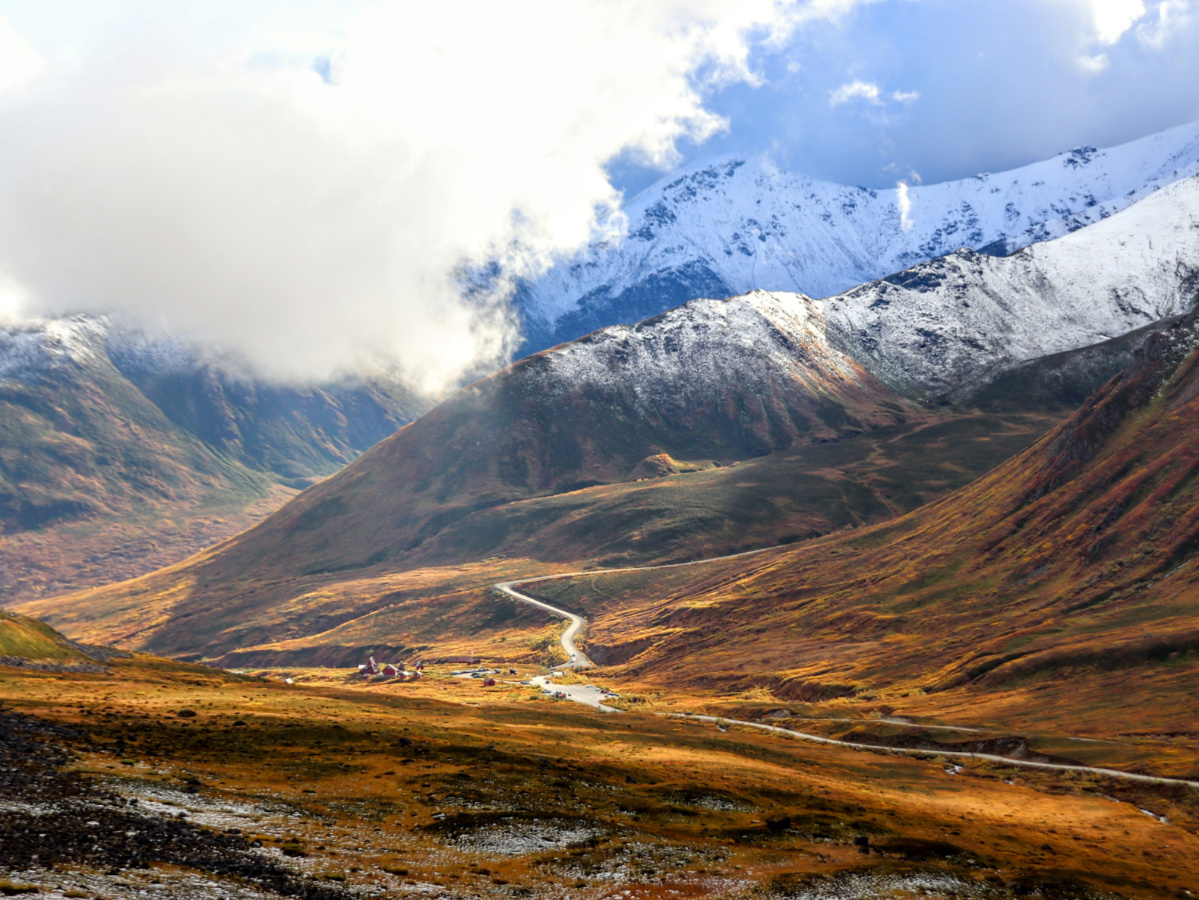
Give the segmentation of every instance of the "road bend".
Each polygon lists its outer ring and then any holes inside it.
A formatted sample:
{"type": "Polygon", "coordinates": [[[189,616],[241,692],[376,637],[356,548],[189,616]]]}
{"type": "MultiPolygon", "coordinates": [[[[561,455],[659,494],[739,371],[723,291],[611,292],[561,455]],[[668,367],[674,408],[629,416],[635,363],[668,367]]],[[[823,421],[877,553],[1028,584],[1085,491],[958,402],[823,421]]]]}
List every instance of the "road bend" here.
{"type": "Polygon", "coordinates": [[[537,607],[552,614],[568,620],[569,624],[560,640],[569,662],[553,668],[567,668],[582,669],[594,667],[594,663],[577,647],[575,640],[585,627],[585,621],[581,616],[556,607],[516,590],[517,586],[541,582],[586,576],[652,571],[715,563],[750,556],[775,550],[786,549],[787,545],[776,545],[722,556],[684,562],[621,568],[602,568],[534,577],[495,584],[494,588],[510,597],[537,607]]]}
{"type": "MultiPolygon", "coordinates": [[[[1177,785],[1199,789],[1199,781],[1126,772],[1107,768],[1027,760],[980,752],[899,747],[841,740],[760,723],[689,713],[661,713],[665,717],[718,725],[748,727],[805,741],[867,752],[884,752],[915,756],[936,756],[948,759],[973,759],[1026,768],[1096,775],[1134,782],[1164,785],[1177,785]]],[[[517,586],[547,581],[586,576],[660,570],[712,563],[749,556],[783,548],[769,547],[714,558],[678,563],[622,568],[595,569],[535,577],[496,584],[495,589],[519,601],[527,603],[567,620],[569,624],[559,640],[567,656],[567,662],[554,668],[586,669],[594,667],[594,663],[577,647],[575,640],[586,626],[583,617],[520,592],[517,586]]],[[[607,711],[617,711],[603,705],[601,696],[591,696],[592,690],[575,697],[567,690],[567,698],[607,711]]],[[[984,732],[988,730],[953,726],[929,726],[923,724],[919,727],[962,732],[984,732]]],[[[536,679],[543,690],[552,691],[556,689],[549,678],[536,679]]],[[[893,724],[916,724],[896,719],[887,721],[893,724]]]]}

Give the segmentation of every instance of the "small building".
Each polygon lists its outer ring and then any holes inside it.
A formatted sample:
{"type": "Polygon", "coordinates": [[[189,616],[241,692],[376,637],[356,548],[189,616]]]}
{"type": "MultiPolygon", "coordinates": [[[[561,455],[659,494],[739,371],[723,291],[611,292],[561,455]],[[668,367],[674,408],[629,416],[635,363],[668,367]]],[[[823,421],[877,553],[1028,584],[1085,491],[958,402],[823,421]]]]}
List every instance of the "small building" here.
{"type": "Polygon", "coordinates": [[[386,677],[394,677],[400,674],[400,670],[395,666],[391,664],[385,664],[381,670],[381,674],[386,677]]]}
{"type": "Polygon", "coordinates": [[[492,687],[496,685],[496,680],[493,678],[488,678],[483,681],[483,687],[492,687]]]}
{"type": "Polygon", "coordinates": [[[358,668],[361,675],[367,678],[377,675],[379,672],[378,666],[373,656],[371,656],[366,664],[360,664],[358,668]]]}

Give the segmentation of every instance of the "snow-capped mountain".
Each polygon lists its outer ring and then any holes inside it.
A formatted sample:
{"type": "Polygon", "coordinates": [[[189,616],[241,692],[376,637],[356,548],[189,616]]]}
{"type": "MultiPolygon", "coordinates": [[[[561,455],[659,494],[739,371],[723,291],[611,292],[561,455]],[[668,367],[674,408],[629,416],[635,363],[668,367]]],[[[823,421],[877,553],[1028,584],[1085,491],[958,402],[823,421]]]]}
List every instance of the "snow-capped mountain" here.
{"type": "Polygon", "coordinates": [[[26,320],[6,325],[0,323],[0,381],[27,381],[43,377],[57,369],[85,366],[103,355],[107,331],[103,319],[81,315],[69,318],[49,320],[26,320]]]}
{"type": "Polygon", "coordinates": [[[1001,258],[964,250],[822,301],[829,325],[840,333],[861,363],[894,387],[926,396],[959,392],[1005,366],[1098,343],[1190,309],[1199,297],[1199,175],[1167,187],[1098,224],[1001,258]]]}
{"type": "Polygon", "coordinates": [[[843,186],[777,170],[761,159],[728,158],[695,166],[642,192],[627,204],[628,234],[619,241],[593,245],[520,290],[518,297],[530,349],[552,345],[610,324],[634,322],[695,298],[731,296],[759,289],[826,297],[966,247],[997,256],[1095,224],[1165,186],[1199,172],[1199,126],[1197,122],[1106,150],[1084,146],[1021,169],[940,184],[881,190],[843,186]]]}
{"type": "MultiPolygon", "coordinates": [[[[830,343],[822,302],[801,295],[755,291],[725,300],[700,299],[633,326],[613,326],[541,355],[527,373],[534,391],[552,401],[581,393],[593,398],[643,411],[644,415],[666,422],[691,420],[697,410],[718,406],[729,397],[754,396],[769,399],[778,409],[834,402],[843,409],[872,407],[879,396],[881,385],[851,357],[830,343]]],[[[831,437],[837,432],[814,415],[802,430],[815,429],[816,436],[831,437]]],[[[780,424],[793,438],[797,432],[793,421],[780,424]]]]}
{"type": "MultiPolygon", "coordinates": [[[[101,316],[79,315],[67,318],[26,320],[0,325],[0,453],[7,451],[28,464],[8,466],[0,459],[0,524],[9,510],[27,507],[36,479],[29,481],[29,472],[61,470],[55,478],[90,459],[107,459],[114,472],[120,467],[114,460],[137,452],[138,441],[174,448],[184,469],[193,463],[208,472],[229,463],[299,486],[335,470],[433,405],[394,378],[358,379],[329,384],[286,385],[259,378],[230,358],[173,337],[147,334],[101,316]],[[221,457],[219,465],[208,456],[213,452],[221,457]]],[[[120,495],[121,479],[117,475],[109,494],[120,495]]],[[[62,507],[68,511],[95,506],[77,503],[62,507]]],[[[130,500],[140,489],[129,484],[130,500]]],[[[85,478],[76,485],[86,495],[85,478]]]]}

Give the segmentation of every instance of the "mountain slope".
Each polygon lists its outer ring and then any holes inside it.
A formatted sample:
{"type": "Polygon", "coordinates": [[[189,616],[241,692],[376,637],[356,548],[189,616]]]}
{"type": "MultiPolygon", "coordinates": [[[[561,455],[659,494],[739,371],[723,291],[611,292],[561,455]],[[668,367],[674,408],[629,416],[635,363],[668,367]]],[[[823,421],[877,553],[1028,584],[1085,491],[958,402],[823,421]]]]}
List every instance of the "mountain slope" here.
{"type": "Polygon", "coordinates": [[[369,564],[413,549],[469,513],[517,500],[645,477],[661,454],[699,468],[759,456],[802,442],[824,440],[903,420],[917,412],[827,342],[819,310],[806,298],[759,293],[725,301],[700,301],[633,327],[617,327],[520,362],[470,386],[366,454],[356,464],[305,493],[226,556],[254,568],[263,556],[302,555],[308,569],[369,564]]]}
{"type": "Polygon", "coordinates": [[[1086,720],[1155,705],[1151,715],[1182,728],[1193,707],[1199,659],[1199,452],[1199,313],[1192,313],[1149,339],[1130,368],[1091,396],[1076,414],[1028,450],[968,487],[889,524],[811,542],[797,548],[659,578],[640,575],[586,579],[556,590],[551,600],[594,616],[588,651],[626,675],[652,683],[690,684],[708,691],[766,684],[782,699],[811,700],[860,695],[904,710],[984,707],[994,695],[998,706],[1086,720]]]}
{"type": "Polygon", "coordinates": [[[430,408],[434,402],[408,386],[398,372],[381,371],[372,376],[346,376],[336,381],[302,384],[279,383],[257,375],[239,361],[165,335],[155,336],[106,323],[105,353],[116,369],[178,426],[219,453],[301,487],[335,471],[430,408]]]}
{"type": "MultiPolygon", "coordinates": [[[[613,500],[582,492],[680,471],[703,470],[818,442],[839,439],[924,416],[915,405],[895,395],[829,342],[818,306],[806,297],[758,293],[725,301],[698,301],[634,327],[616,327],[527,359],[464,389],[333,477],[308,490],[262,524],[181,570],[150,577],[154,585],[136,600],[119,589],[70,601],[74,622],[85,608],[128,640],[174,653],[222,654],[248,640],[279,639],[279,630],[248,633],[249,624],[325,583],[370,579],[417,566],[458,565],[476,559],[523,521],[519,503],[563,497],[561,509],[542,511],[568,524],[578,517],[571,505],[613,500]],[[126,618],[153,596],[186,612],[190,620],[158,621],[133,637],[126,618]]],[[[330,627],[316,597],[302,602],[307,629],[330,627]]],[[[609,527],[628,528],[627,512],[637,515],[647,494],[618,505],[609,527]]],[[[885,503],[855,500],[871,520],[887,511],[885,503]]],[[[552,545],[538,553],[559,557],[570,549],[552,545]]],[[[38,608],[46,615],[63,609],[55,600],[38,608]]],[[[819,520],[798,516],[804,534],[819,520]]]]}
{"type": "Polygon", "coordinates": [[[0,330],[0,523],[6,533],[40,528],[55,522],[131,511],[139,506],[190,502],[208,493],[224,492],[259,496],[265,493],[270,480],[233,460],[216,455],[199,440],[176,427],[111,365],[104,353],[105,330],[99,321],[79,319],[0,330]]]}
{"type": "Polygon", "coordinates": [[[1199,177],[1191,177],[1164,189],[1098,224],[999,259],[964,250],[825,300],[828,321],[844,335],[848,346],[858,347],[857,359],[894,386],[927,397],[968,389],[1001,368],[1054,353],[1091,345],[1188,310],[1199,296],[1199,177]]]}
{"type": "Polygon", "coordinates": [[[249,525],[287,496],[278,483],[302,486],[335,470],[429,405],[394,380],[294,387],[258,381],[181,343],[148,339],[98,318],[81,316],[70,319],[29,321],[0,328],[0,534],[0,600],[128,577],[167,564],[249,525]]]}
{"type": "Polygon", "coordinates": [[[537,281],[524,287],[519,297],[530,349],[545,347],[607,325],[636,321],[697,297],[732,296],[755,289],[798,292],[823,298],[966,247],[985,253],[1003,255],[1098,222],[1167,185],[1199,172],[1199,121],[1108,150],[1083,147],[1011,172],[906,189],[907,213],[898,190],[875,191],[823,182],[777,170],[760,160],[727,159],[697,165],[646,190],[627,204],[628,234],[617,243],[601,243],[559,264],[537,281]]]}
{"type": "Polygon", "coordinates": [[[86,669],[95,668],[95,663],[111,656],[113,652],[102,648],[90,648],[72,642],[43,622],[0,610],[0,666],[15,667],[86,669]]]}
{"type": "MultiPolygon", "coordinates": [[[[955,398],[994,405],[997,387],[1045,375],[1059,386],[1024,388],[1015,410],[1064,408],[1054,393],[1079,394],[1129,354],[1146,332],[1125,334],[1143,322],[1191,307],[1199,253],[1199,177],[1169,187],[1097,225],[1002,259],[960,253],[828,300],[759,292],[725,301],[698,300],[632,327],[617,326],[531,357],[469,387],[268,520],[188,570],[165,576],[149,594],[169,593],[193,617],[202,609],[215,630],[203,635],[182,621],[148,627],[115,592],[77,602],[94,613],[97,639],[135,640],[122,621],[134,614],[138,641],[160,652],[219,655],[239,646],[309,636],[368,611],[357,601],[339,602],[337,614],[319,614],[321,585],[428,567],[456,565],[497,555],[526,554],[541,562],[678,558],[690,547],[716,552],[758,541],[792,540],[873,522],[961,485],[1020,445],[1013,432],[1031,437],[1030,425],[985,418],[970,426],[995,438],[990,455],[956,434],[962,462],[955,471],[911,457],[896,466],[856,467],[863,441],[830,456],[822,473],[802,459],[782,459],[746,474],[681,475],[668,491],[597,488],[719,466],[929,418],[931,414],[894,391],[955,398]],[[306,598],[293,633],[283,629],[277,609],[299,596],[306,598]],[[1095,345],[1107,333],[1124,336],[1095,345]]],[[[868,450],[890,460],[902,459],[906,438],[868,450]]],[[[59,623],[53,604],[37,611],[59,623]]]]}

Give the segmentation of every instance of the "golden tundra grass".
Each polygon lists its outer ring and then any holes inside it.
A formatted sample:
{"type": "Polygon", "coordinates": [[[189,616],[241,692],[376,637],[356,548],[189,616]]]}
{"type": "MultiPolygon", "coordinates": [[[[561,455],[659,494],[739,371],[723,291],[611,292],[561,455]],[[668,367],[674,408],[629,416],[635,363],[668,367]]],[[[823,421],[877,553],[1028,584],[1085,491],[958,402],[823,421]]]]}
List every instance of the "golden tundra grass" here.
{"type": "Polygon", "coordinates": [[[495,688],[435,672],[418,684],[355,685],[342,673],[294,671],[294,686],[140,657],[114,664],[109,675],[67,676],[0,669],[0,697],[7,707],[73,725],[121,753],[85,753],[78,766],[91,776],[127,785],[181,786],[189,777],[202,783],[201,796],[231,803],[269,801],[288,810],[285,826],[269,819],[246,825],[268,845],[303,856],[308,871],[397,891],[421,882],[472,896],[501,887],[527,888],[532,896],[606,897],[614,870],[641,896],[726,896],[735,888],[786,886],[804,878],[854,871],[886,876],[921,871],[953,874],[981,889],[1008,892],[1023,884],[1086,884],[1137,897],[1169,897],[1199,887],[1199,852],[1193,796],[997,767],[968,765],[959,775],[947,774],[944,761],[818,747],[734,727],[731,731],[635,712],[609,716],[539,697],[530,689],[502,683],[495,688]],[[580,837],[566,846],[506,855],[478,848],[478,836],[532,828],[540,822],[575,827],[580,837]],[[767,819],[788,815],[791,827],[771,832],[767,819]],[[862,854],[852,841],[863,836],[880,853],[862,854]],[[1146,816],[1138,806],[1166,815],[1171,825],[1146,816]]]}

